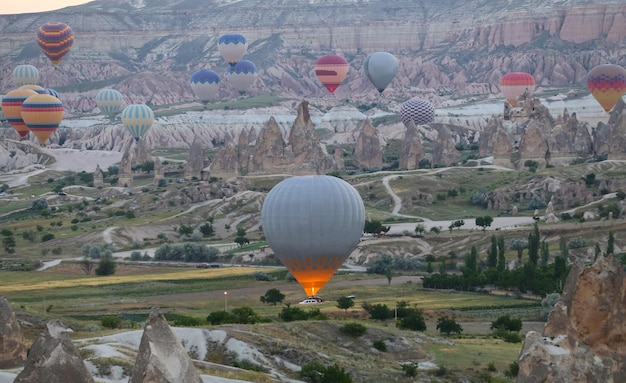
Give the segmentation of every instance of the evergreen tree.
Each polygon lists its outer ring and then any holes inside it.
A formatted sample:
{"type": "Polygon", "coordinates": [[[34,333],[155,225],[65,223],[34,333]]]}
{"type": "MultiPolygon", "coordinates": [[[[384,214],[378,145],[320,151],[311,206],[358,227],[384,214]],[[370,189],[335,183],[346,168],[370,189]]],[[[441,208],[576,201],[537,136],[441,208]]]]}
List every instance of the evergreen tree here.
{"type": "Polygon", "coordinates": [[[541,261],[540,266],[542,267],[546,267],[548,266],[549,256],[549,254],[550,256],[548,243],[545,240],[541,242],[541,261]]]}
{"type": "Polygon", "coordinates": [[[537,222],[534,225],[534,230],[529,234],[528,239],[528,252],[529,260],[533,265],[537,265],[538,263],[540,244],[540,235],[537,222]]]}
{"type": "Polygon", "coordinates": [[[472,246],[470,252],[466,255],[465,260],[465,266],[463,270],[463,276],[468,277],[476,274],[478,270],[477,251],[475,246],[472,246]]]}
{"type": "Polygon", "coordinates": [[[559,247],[561,255],[564,259],[567,259],[569,256],[569,250],[566,241],[564,237],[562,237],[560,238],[559,247]]]}
{"type": "Polygon", "coordinates": [[[606,249],[605,256],[615,255],[614,254],[614,242],[615,240],[613,231],[610,231],[607,243],[607,247],[606,249]]]}
{"type": "Polygon", "coordinates": [[[497,266],[498,250],[497,239],[495,235],[491,235],[491,245],[489,251],[488,249],[487,266],[490,268],[495,267],[497,266]]]}

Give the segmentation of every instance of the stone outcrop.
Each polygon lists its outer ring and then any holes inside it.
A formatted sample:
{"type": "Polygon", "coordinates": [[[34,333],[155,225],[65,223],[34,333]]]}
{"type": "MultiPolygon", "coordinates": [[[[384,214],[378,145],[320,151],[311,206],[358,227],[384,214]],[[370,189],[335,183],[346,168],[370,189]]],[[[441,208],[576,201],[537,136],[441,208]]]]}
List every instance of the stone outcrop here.
{"type": "Polygon", "coordinates": [[[598,382],[626,382],[626,324],[623,319],[626,315],[626,276],[622,264],[612,256],[606,257],[600,256],[593,265],[582,270],[576,265],[570,272],[561,300],[557,303],[546,324],[543,334],[534,331],[528,332],[519,357],[519,372],[516,382],[521,383],[543,382],[547,383],[568,382],[575,383],[598,382]]]}
{"type": "Polygon", "coordinates": [[[200,180],[204,179],[202,173],[206,166],[204,148],[199,140],[195,139],[192,144],[189,152],[187,161],[185,165],[184,173],[184,177],[188,179],[192,179],[194,178],[200,180]]]}
{"type": "Polygon", "coordinates": [[[94,182],[94,186],[97,187],[102,187],[104,184],[104,176],[99,164],[98,164],[93,174],[94,182]]]}
{"type": "Polygon", "coordinates": [[[158,186],[160,181],[164,179],[164,171],[162,163],[160,159],[161,158],[157,156],[154,160],[154,176],[153,185],[158,186]]]}
{"type": "Polygon", "coordinates": [[[410,170],[419,168],[419,162],[424,157],[421,138],[417,128],[411,120],[406,127],[405,139],[404,139],[400,155],[399,164],[399,168],[410,170]]]}
{"type": "Polygon", "coordinates": [[[456,141],[449,126],[445,124],[430,124],[430,128],[437,130],[437,137],[432,144],[432,159],[433,165],[455,165],[461,162],[461,153],[456,148],[456,141]]]}
{"type": "Polygon", "coordinates": [[[118,176],[117,186],[124,187],[131,187],[134,185],[132,171],[132,167],[131,160],[132,162],[132,157],[130,153],[130,146],[129,149],[125,151],[122,157],[119,171],[118,176]]]}
{"type": "Polygon", "coordinates": [[[382,169],[382,150],[378,134],[368,118],[357,129],[358,135],[356,140],[355,149],[353,160],[353,166],[360,169],[382,169]]]}
{"type": "Polygon", "coordinates": [[[9,302],[4,296],[0,296],[0,369],[9,369],[23,366],[26,359],[26,352],[24,336],[14,311],[13,311],[9,302]]]}
{"type": "Polygon", "coordinates": [[[59,320],[52,320],[47,323],[43,332],[36,338],[29,351],[27,360],[24,368],[17,376],[13,383],[93,383],[94,380],[82,359],[78,349],[72,342],[68,334],[71,330],[67,329],[59,320]]]}
{"type": "Polygon", "coordinates": [[[172,331],[165,318],[159,311],[159,307],[153,307],[146,323],[129,383],[202,383],[202,380],[186,351],[172,331]]]}

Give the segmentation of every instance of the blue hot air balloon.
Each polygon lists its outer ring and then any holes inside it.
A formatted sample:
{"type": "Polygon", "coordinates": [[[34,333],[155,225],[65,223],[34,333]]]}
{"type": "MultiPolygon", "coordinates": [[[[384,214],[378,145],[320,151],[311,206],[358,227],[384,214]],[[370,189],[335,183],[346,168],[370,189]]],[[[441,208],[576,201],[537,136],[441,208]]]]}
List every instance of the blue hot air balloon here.
{"type": "Polygon", "coordinates": [[[122,123],[135,139],[137,141],[146,133],[151,126],[154,120],[154,114],[151,108],[144,104],[132,104],[123,109],[121,117],[122,123]]]}
{"type": "Polygon", "coordinates": [[[240,94],[244,94],[253,84],[257,76],[257,68],[253,62],[246,60],[241,60],[233,67],[229,67],[226,73],[227,79],[240,94]]]}
{"type": "Polygon", "coordinates": [[[197,99],[204,103],[205,105],[213,98],[217,95],[220,81],[219,75],[214,71],[206,69],[200,69],[191,76],[190,83],[192,89],[197,99]]]}
{"type": "Polygon", "coordinates": [[[232,67],[238,62],[242,59],[242,57],[246,54],[248,45],[247,41],[245,37],[239,34],[227,34],[220,37],[218,41],[218,49],[221,55],[228,64],[232,67]]]}

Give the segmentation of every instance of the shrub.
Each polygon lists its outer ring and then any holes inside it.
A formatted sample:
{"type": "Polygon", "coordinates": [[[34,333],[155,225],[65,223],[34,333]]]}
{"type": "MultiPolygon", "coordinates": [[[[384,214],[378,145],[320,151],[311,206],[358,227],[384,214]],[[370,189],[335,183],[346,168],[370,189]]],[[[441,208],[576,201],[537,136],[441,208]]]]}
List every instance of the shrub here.
{"type": "Polygon", "coordinates": [[[416,377],[418,372],[418,365],[415,363],[410,362],[412,363],[405,363],[401,364],[402,369],[407,377],[416,377]]]}
{"type": "Polygon", "coordinates": [[[386,343],[383,341],[385,340],[377,340],[373,342],[373,347],[379,351],[384,352],[388,351],[387,350],[386,343]]]}
{"type": "Polygon", "coordinates": [[[41,239],[41,242],[46,242],[51,240],[55,238],[54,234],[51,233],[47,233],[43,235],[41,239]]]}
{"type": "Polygon", "coordinates": [[[367,327],[359,323],[351,322],[353,323],[348,323],[340,327],[339,331],[344,334],[353,337],[359,337],[363,335],[366,331],[367,327]]]}
{"type": "Polygon", "coordinates": [[[214,311],[216,312],[211,312],[207,317],[207,321],[212,325],[218,325],[230,323],[235,323],[237,319],[236,316],[228,312],[224,311],[214,311]]]}
{"type": "Polygon", "coordinates": [[[102,258],[101,258],[99,262],[98,266],[95,271],[95,274],[99,276],[106,276],[115,274],[116,268],[116,263],[112,256],[106,256],[102,258]]]}
{"type": "Polygon", "coordinates": [[[101,318],[101,325],[106,328],[115,329],[120,328],[122,323],[122,318],[114,316],[109,316],[101,318]]]}
{"type": "Polygon", "coordinates": [[[265,273],[263,272],[257,271],[253,273],[254,278],[258,281],[271,281],[273,280],[272,277],[265,273]]]}

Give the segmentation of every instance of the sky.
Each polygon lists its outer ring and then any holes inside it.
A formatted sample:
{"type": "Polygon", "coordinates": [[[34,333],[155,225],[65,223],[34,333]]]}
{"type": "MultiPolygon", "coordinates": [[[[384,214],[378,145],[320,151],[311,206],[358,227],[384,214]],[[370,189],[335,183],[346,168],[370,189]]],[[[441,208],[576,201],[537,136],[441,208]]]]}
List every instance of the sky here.
{"type": "Polygon", "coordinates": [[[69,6],[83,4],[93,0],[2,0],[0,3],[0,14],[11,14],[26,13],[43,12],[63,8],[69,6]]]}

